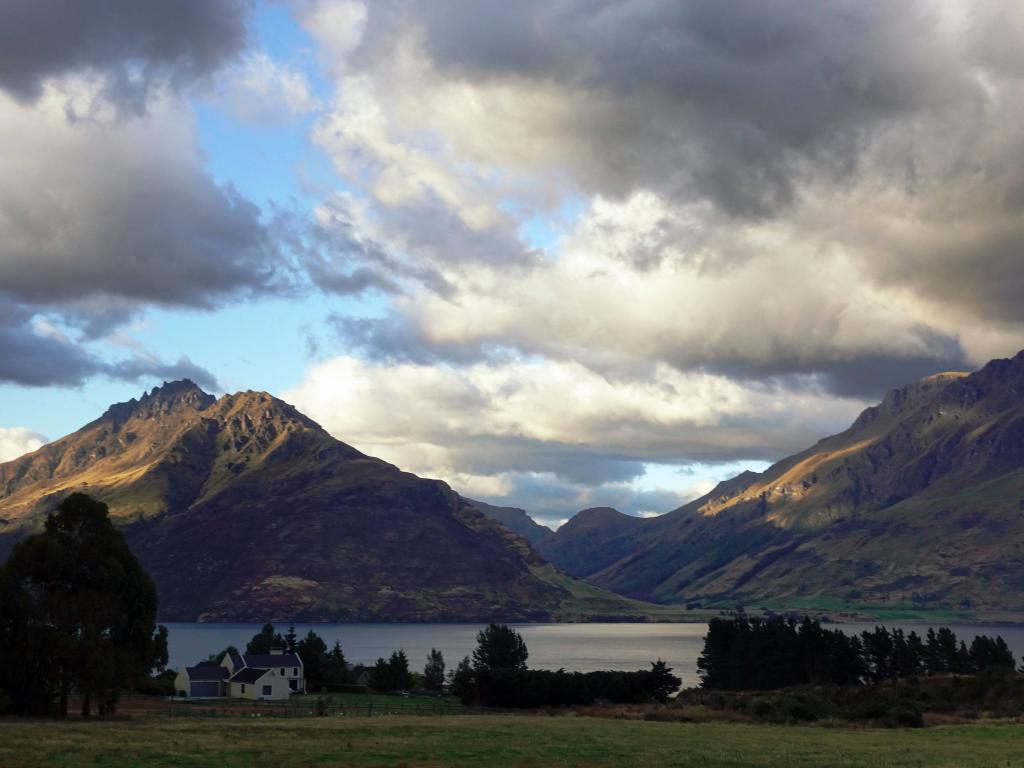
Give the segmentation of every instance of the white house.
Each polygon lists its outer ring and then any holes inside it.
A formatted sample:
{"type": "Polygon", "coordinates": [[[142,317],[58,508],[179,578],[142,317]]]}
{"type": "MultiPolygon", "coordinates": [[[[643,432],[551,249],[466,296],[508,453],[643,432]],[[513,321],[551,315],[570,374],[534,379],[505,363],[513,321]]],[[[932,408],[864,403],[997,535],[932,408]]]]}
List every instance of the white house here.
{"type": "Polygon", "coordinates": [[[228,651],[220,663],[207,661],[181,669],[175,679],[175,686],[177,695],[192,698],[209,698],[222,697],[275,700],[287,699],[290,693],[305,693],[304,667],[300,656],[280,648],[272,648],[269,654],[241,654],[234,650],[228,651]]]}
{"type": "Polygon", "coordinates": [[[265,669],[246,667],[233,675],[228,682],[228,695],[232,698],[242,698],[256,700],[278,700],[287,699],[291,693],[288,680],[280,675],[273,669],[265,669]]]}

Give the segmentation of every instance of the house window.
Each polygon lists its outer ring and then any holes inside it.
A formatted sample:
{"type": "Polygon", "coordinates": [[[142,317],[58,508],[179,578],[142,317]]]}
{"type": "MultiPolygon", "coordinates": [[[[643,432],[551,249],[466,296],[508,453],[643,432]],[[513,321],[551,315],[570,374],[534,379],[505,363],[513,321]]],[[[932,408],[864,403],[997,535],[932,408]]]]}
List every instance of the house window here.
{"type": "Polygon", "coordinates": [[[282,677],[285,676],[285,670],[286,669],[282,668],[280,669],[280,673],[282,677]]]}
{"type": "Polygon", "coordinates": [[[263,692],[263,696],[271,696],[272,694],[272,685],[264,685],[262,690],[263,692]]]}
{"type": "Polygon", "coordinates": [[[241,693],[245,694],[245,684],[241,684],[241,693]]]}
{"type": "Polygon", "coordinates": [[[292,674],[293,677],[297,676],[298,669],[293,667],[292,674]]]}

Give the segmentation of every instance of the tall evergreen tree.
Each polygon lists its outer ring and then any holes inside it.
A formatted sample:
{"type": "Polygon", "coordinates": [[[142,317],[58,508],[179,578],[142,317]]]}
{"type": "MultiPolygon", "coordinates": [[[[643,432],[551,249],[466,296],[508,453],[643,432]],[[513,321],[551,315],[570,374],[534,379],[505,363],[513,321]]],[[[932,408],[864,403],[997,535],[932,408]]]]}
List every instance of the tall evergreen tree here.
{"type": "Polygon", "coordinates": [[[45,714],[55,706],[58,714],[66,715],[69,696],[73,689],[81,695],[83,717],[91,714],[94,703],[101,715],[114,711],[121,690],[134,685],[156,666],[166,665],[166,629],[154,638],[157,597],[155,587],[109,519],[106,505],[80,493],[73,493],[61,502],[55,514],[48,515],[43,532],[19,542],[0,571],[0,686],[11,699],[15,711],[30,714],[45,714]]]}
{"type": "Polygon", "coordinates": [[[292,653],[296,652],[298,645],[298,639],[294,625],[291,625],[284,637],[284,642],[286,650],[292,653]]]}
{"type": "Polygon", "coordinates": [[[424,670],[424,684],[426,689],[434,691],[442,691],[445,680],[445,662],[441,651],[432,648],[428,657],[424,670]]]}
{"type": "Polygon", "coordinates": [[[411,686],[411,675],[407,656],[403,650],[395,650],[388,661],[391,690],[408,690],[411,686]]]}
{"type": "Polygon", "coordinates": [[[334,645],[327,655],[325,662],[325,684],[335,686],[347,684],[351,682],[351,674],[341,646],[340,641],[336,640],[334,645]]]}

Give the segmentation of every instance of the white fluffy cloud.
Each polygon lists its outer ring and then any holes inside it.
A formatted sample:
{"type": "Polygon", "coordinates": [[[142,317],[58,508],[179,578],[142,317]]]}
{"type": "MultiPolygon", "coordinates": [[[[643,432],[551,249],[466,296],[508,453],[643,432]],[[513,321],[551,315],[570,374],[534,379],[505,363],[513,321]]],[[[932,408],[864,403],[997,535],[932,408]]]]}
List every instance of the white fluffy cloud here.
{"type": "Polygon", "coordinates": [[[0,463],[9,461],[39,448],[48,441],[45,437],[24,427],[14,427],[6,428],[0,427],[0,463]]]}
{"type": "MultiPolygon", "coordinates": [[[[602,376],[580,364],[537,359],[454,366],[405,363],[374,363],[346,356],[314,365],[300,385],[282,396],[313,417],[339,439],[411,471],[445,479],[464,492],[492,498],[514,497],[513,489],[538,498],[545,478],[573,488],[574,503],[592,505],[610,497],[638,496],[630,482],[643,474],[645,462],[681,463],[776,457],[797,449],[848,422],[864,404],[855,400],[837,401],[821,392],[741,384],[720,375],[682,372],[661,363],[640,376],[614,379],[602,376]]],[[[657,498],[654,510],[671,508],[670,497],[657,498]]],[[[570,491],[562,487],[548,491],[561,497],[570,491]]]]}

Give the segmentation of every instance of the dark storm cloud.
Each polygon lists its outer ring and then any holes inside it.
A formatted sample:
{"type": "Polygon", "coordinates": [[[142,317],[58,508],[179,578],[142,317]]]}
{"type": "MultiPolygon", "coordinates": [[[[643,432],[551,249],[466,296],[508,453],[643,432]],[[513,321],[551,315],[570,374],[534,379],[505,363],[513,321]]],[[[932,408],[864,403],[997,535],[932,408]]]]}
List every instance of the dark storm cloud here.
{"type": "Polygon", "coordinates": [[[929,4],[852,1],[813,4],[794,0],[600,2],[581,0],[512,3],[482,7],[460,0],[400,3],[392,14],[374,11],[361,57],[365,62],[394,34],[394,26],[416,25],[431,62],[450,77],[476,81],[520,79],[551,82],[616,106],[597,113],[582,112],[573,126],[587,150],[568,160],[576,177],[589,189],[622,196],[638,186],[686,197],[704,196],[730,214],[765,216],[789,204],[809,162],[814,172],[844,177],[856,172],[864,134],[877,126],[956,99],[964,107],[982,101],[980,89],[952,64],[952,52],[942,39],[937,10],[929,4]]]}
{"type": "Polygon", "coordinates": [[[870,401],[878,400],[891,389],[940,372],[969,370],[973,368],[959,342],[955,339],[921,329],[931,342],[927,346],[933,353],[907,355],[859,353],[843,359],[824,356],[802,359],[781,354],[770,359],[757,362],[724,356],[699,361],[699,365],[710,373],[725,375],[735,380],[749,382],[768,381],[773,385],[790,389],[821,388],[835,396],[870,401]]]}
{"type": "Polygon", "coordinates": [[[0,86],[24,103],[36,100],[46,79],[74,72],[104,76],[107,96],[136,112],[143,111],[150,88],[161,84],[178,88],[210,74],[242,50],[246,38],[244,18],[250,4],[244,0],[176,0],[172,2],[148,2],[137,0],[6,0],[0,4],[0,86]]]}
{"type": "Polygon", "coordinates": [[[95,163],[84,161],[77,168],[52,166],[44,172],[50,183],[27,190],[15,179],[0,180],[0,227],[0,283],[11,294],[29,302],[73,305],[83,297],[100,296],[162,304],[213,307],[220,296],[267,291],[285,275],[275,270],[280,260],[275,244],[261,222],[259,209],[231,188],[218,187],[200,168],[157,163],[139,147],[137,171],[111,176],[95,163]]]}
{"type": "Polygon", "coordinates": [[[33,326],[34,310],[0,297],[0,382],[33,387],[56,386],[78,386],[95,375],[133,382],[148,378],[173,380],[187,377],[215,391],[220,388],[215,376],[185,357],[170,365],[150,355],[135,355],[127,360],[111,364],[89,351],[86,347],[56,333],[41,332],[33,326]]]}
{"type": "Polygon", "coordinates": [[[74,345],[60,339],[36,334],[31,325],[31,312],[0,297],[0,381],[27,386],[40,386],[57,385],[72,386],[81,384],[85,379],[103,371],[104,364],[97,358],[74,345]]]}

